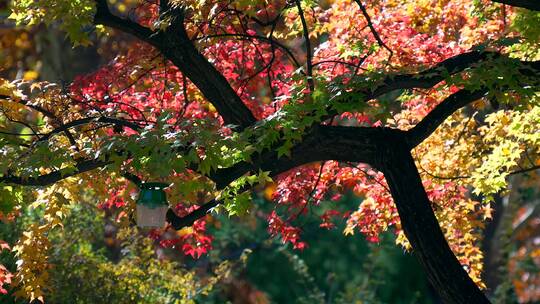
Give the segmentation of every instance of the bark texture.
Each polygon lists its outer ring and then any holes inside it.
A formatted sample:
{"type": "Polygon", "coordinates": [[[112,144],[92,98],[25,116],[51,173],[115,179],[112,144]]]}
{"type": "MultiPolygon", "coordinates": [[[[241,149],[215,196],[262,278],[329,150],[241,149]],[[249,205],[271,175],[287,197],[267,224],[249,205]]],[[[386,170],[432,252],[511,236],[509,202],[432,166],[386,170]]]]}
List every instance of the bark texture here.
{"type": "Polygon", "coordinates": [[[414,250],[415,254],[426,271],[429,281],[437,291],[445,303],[473,304],[491,303],[470,278],[450,249],[433,211],[419,174],[407,145],[401,138],[396,138],[388,142],[381,152],[381,163],[377,165],[384,174],[397,207],[403,229],[414,250]]]}

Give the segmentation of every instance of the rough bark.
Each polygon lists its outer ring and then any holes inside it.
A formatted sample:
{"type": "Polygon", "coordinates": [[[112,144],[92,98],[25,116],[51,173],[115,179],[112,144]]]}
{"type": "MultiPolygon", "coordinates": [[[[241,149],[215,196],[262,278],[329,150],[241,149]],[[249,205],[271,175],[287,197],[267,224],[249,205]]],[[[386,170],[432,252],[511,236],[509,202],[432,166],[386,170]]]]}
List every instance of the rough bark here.
{"type": "Polygon", "coordinates": [[[415,254],[426,272],[430,282],[440,295],[445,303],[473,303],[478,304],[491,303],[470,278],[453,253],[445,239],[431,206],[430,202],[422,184],[419,174],[407,145],[402,139],[396,137],[382,149],[380,164],[378,166],[385,176],[399,213],[402,227],[413,248],[415,254]]]}
{"type": "Polygon", "coordinates": [[[225,78],[198,50],[193,44],[186,33],[183,23],[184,13],[181,9],[175,11],[175,22],[164,31],[153,31],[129,19],[123,19],[111,13],[106,0],[97,0],[97,10],[93,23],[112,27],[133,35],[157,48],[166,58],[174,63],[195,85],[221,115],[225,123],[237,126],[237,130],[242,130],[256,122],[256,119],[225,78]]]}
{"type": "MultiPolygon", "coordinates": [[[[228,168],[221,169],[209,176],[216,182],[218,188],[223,188],[237,178],[251,171],[264,170],[275,175],[300,165],[315,161],[332,160],[369,163],[384,172],[400,215],[402,226],[431,283],[446,303],[490,303],[466,273],[450,249],[439,226],[409,150],[425,139],[453,112],[483,95],[485,91],[479,90],[473,92],[463,90],[449,97],[412,130],[408,132],[383,128],[362,128],[317,126],[305,134],[303,140],[291,149],[291,157],[278,158],[275,151],[271,150],[252,157],[252,163],[242,162],[228,168]]],[[[200,89],[202,93],[216,108],[226,123],[238,125],[240,130],[255,123],[253,115],[224,78],[197,49],[186,34],[179,15],[179,22],[165,31],[155,32],[133,21],[116,17],[109,11],[105,0],[97,0],[96,23],[107,25],[131,34],[155,46],[185,74],[200,89]]],[[[363,92],[369,100],[396,89],[419,88],[428,88],[443,80],[445,75],[459,72],[492,55],[473,51],[446,60],[431,69],[421,73],[390,76],[377,87],[363,92]]],[[[107,165],[108,161],[88,160],[76,164],[77,172],[57,171],[30,179],[26,179],[8,175],[0,177],[0,181],[24,185],[48,185],[66,177],[107,165]]],[[[214,200],[182,219],[170,212],[168,218],[175,228],[181,228],[204,216],[210,208],[221,202],[214,200]]],[[[521,0],[494,0],[517,5],[530,6],[534,9],[537,2],[521,0]]],[[[533,62],[523,74],[530,73],[534,76],[540,69],[540,62],[533,62]]]]}
{"type": "Polygon", "coordinates": [[[180,70],[183,74],[193,82],[201,92],[216,108],[218,112],[223,117],[225,124],[231,124],[237,126],[236,130],[241,130],[255,123],[256,119],[231,86],[222,74],[218,72],[214,66],[198,51],[190,40],[183,28],[179,28],[175,33],[165,32],[164,42],[160,49],[167,59],[171,60],[180,70]],[[173,47],[164,47],[167,45],[173,47]]]}
{"type": "MultiPolygon", "coordinates": [[[[270,171],[273,176],[300,165],[320,160],[358,161],[367,163],[379,169],[384,173],[397,207],[403,228],[434,289],[438,292],[445,303],[491,303],[470,278],[451,250],[437,221],[410,152],[404,131],[385,128],[358,128],[321,126],[307,135],[304,141],[293,149],[291,158],[277,158],[276,153],[262,155],[252,163],[242,163],[227,169],[214,176],[220,183],[218,188],[224,187],[247,171],[259,168],[270,171]]],[[[194,212],[182,218],[175,216],[173,212],[168,212],[167,219],[176,230],[191,225],[196,220],[206,215],[209,210],[222,202],[213,199],[194,212]]]]}

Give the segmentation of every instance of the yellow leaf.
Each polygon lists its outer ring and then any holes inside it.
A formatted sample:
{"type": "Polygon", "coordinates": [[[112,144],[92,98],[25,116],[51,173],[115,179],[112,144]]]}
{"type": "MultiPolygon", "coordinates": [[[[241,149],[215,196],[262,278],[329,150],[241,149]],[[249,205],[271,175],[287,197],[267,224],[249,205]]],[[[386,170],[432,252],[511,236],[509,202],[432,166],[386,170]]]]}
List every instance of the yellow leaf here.
{"type": "Polygon", "coordinates": [[[185,227],[183,228],[176,233],[180,236],[183,236],[188,234],[192,234],[193,232],[193,228],[191,227],[185,227]]]}
{"type": "Polygon", "coordinates": [[[348,226],[343,230],[343,234],[346,235],[354,235],[354,228],[350,227],[352,226],[348,226]]]}
{"type": "Polygon", "coordinates": [[[32,70],[25,72],[23,76],[23,79],[27,81],[31,81],[37,79],[39,75],[36,71],[32,70]]]}
{"type": "Polygon", "coordinates": [[[17,20],[19,16],[17,13],[13,12],[8,16],[8,20],[9,19],[17,20]]]}

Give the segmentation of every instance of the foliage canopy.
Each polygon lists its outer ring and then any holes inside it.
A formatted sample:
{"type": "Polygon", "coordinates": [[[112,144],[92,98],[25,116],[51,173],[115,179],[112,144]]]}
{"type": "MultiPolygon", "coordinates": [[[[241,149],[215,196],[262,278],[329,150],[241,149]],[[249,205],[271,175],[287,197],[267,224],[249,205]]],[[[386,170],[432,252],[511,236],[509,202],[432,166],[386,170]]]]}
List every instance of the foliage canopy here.
{"type": "MultiPolygon", "coordinates": [[[[340,218],[346,220],[345,234],[363,233],[370,242],[379,242],[381,234],[391,228],[397,236],[397,244],[415,252],[433,286],[444,301],[455,303],[489,303],[483,292],[481,237],[486,221],[492,220],[495,199],[507,190],[509,177],[522,174],[537,182],[540,165],[540,9],[536,1],[403,1],[381,0],[365,3],[359,0],[187,1],[13,0],[9,18],[27,29],[42,23],[62,29],[75,46],[97,43],[103,50],[115,49],[118,55],[90,74],[78,75],[68,83],[37,81],[37,75],[27,72],[22,79],[0,79],[0,209],[4,220],[12,220],[27,209],[40,214],[14,244],[1,243],[2,248],[12,248],[18,265],[14,275],[0,267],[0,283],[8,284],[13,280],[21,297],[43,301],[49,273],[50,234],[62,227],[67,213],[79,210],[73,206],[89,199],[99,201],[99,207],[115,214],[127,234],[139,235],[132,221],[138,184],[142,181],[170,182],[167,226],[148,233],[155,243],[196,258],[211,250],[213,237],[206,230],[213,223],[212,212],[244,217],[254,210],[251,193],[260,189],[276,206],[264,215],[269,233],[301,250],[307,247],[299,222],[313,208],[323,208],[319,225],[330,230],[340,218]],[[363,198],[356,210],[340,210],[337,201],[346,192],[363,198]]],[[[155,261],[145,269],[129,269],[135,277],[143,273],[159,276],[160,267],[177,267],[155,261]]],[[[200,286],[190,271],[186,270],[169,279],[186,282],[185,286],[200,286]]],[[[223,275],[225,265],[209,279],[208,288],[223,275]]],[[[171,288],[171,293],[191,295],[190,291],[171,288]]],[[[95,256],[96,267],[108,267],[95,256]]],[[[138,290],[152,288],[136,282],[138,290]]],[[[141,252],[148,262],[152,252],[141,252]]],[[[12,68],[6,59],[4,70],[12,68]]]]}

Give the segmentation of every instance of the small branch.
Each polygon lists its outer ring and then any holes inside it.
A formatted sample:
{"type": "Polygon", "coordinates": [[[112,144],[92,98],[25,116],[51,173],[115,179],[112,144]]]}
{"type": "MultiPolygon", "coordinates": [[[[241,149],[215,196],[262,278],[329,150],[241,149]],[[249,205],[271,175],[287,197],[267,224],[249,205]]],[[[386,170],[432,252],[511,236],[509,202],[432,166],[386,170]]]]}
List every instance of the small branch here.
{"type": "Polygon", "coordinates": [[[540,169],[540,165],[536,165],[531,167],[518,170],[510,172],[509,175],[514,175],[528,172],[533,171],[540,169]]]}
{"type": "Polygon", "coordinates": [[[364,174],[369,180],[373,180],[387,191],[389,195],[391,193],[389,188],[381,182],[374,177],[368,174],[367,172],[360,168],[356,167],[356,168],[364,174]]]}
{"type": "Polygon", "coordinates": [[[76,171],[71,168],[67,168],[55,171],[47,174],[41,175],[37,177],[28,177],[28,178],[10,175],[0,176],[0,182],[5,183],[17,184],[24,186],[45,186],[53,184],[63,179],[79,174],[99,168],[111,163],[110,161],[91,160],[87,160],[78,163],[75,167],[76,171]]]}
{"type": "Polygon", "coordinates": [[[323,61],[319,61],[313,64],[313,67],[323,64],[333,63],[336,64],[340,64],[348,66],[351,68],[356,69],[357,67],[357,65],[350,62],[338,60],[321,60],[323,61]]]}
{"type": "Polygon", "coordinates": [[[421,173],[424,173],[428,175],[433,178],[443,180],[450,180],[467,179],[472,177],[470,176],[465,176],[461,175],[453,176],[440,176],[433,174],[428,171],[421,165],[420,161],[417,162],[419,168],[421,169],[421,173]]]}
{"type": "Polygon", "coordinates": [[[47,140],[52,136],[59,133],[67,131],[71,128],[86,124],[93,123],[102,123],[111,124],[128,127],[135,131],[139,131],[141,128],[140,126],[134,123],[121,119],[109,117],[88,117],[90,118],[85,118],[72,121],[61,126],[48,133],[41,137],[38,141],[43,141],[47,140]]]}
{"type": "Polygon", "coordinates": [[[311,44],[309,36],[309,30],[305,18],[304,13],[302,9],[300,0],[295,0],[299,15],[302,24],[305,43],[306,52],[307,80],[308,86],[312,94],[314,90],[313,70],[311,44]]]}
{"type": "Polygon", "coordinates": [[[179,230],[185,227],[192,226],[195,221],[201,219],[209,213],[211,209],[222,203],[221,201],[214,199],[202,205],[197,209],[185,216],[181,217],[177,216],[172,209],[167,210],[166,219],[174,229],[179,230]]]}
{"type": "MultiPolygon", "coordinates": [[[[469,175],[446,176],[441,176],[435,175],[429,172],[425,169],[419,164],[420,168],[421,169],[423,173],[425,173],[431,177],[437,179],[445,180],[449,180],[468,179],[473,177],[469,175]]],[[[540,165],[536,165],[538,166],[533,166],[528,168],[524,168],[510,172],[509,171],[508,176],[510,176],[533,171],[540,169],[540,165]]]]}
{"type": "MultiPolygon", "coordinates": [[[[8,121],[22,125],[27,128],[31,130],[32,134],[33,135],[38,137],[39,139],[42,134],[36,131],[33,126],[23,121],[21,121],[14,119],[6,114],[3,110],[4,109],[0,109],[3,112],[4,116],[8,121]]],[[[9,134],[12,135],[18,135],[16,134],[9,134]]],[[[4,133],[6,134],[10,133],[8,132],[4,133]]]]}
{"type": "MultiPolygon", "coordinates": [[[[407,131],[407,137],[406,141],[413,149],[435,131],[438,126],[447,118],[459,109],[472,102],[481,98],[488,92],[488,88],[482,87],[473,91],[463,89],[451,95],[439,104],[414,127],[411,130],[407,131]]],[[[523,75],[529,77],[537,77],[538,73],[540,73],[540,61],[533,62],[519,62],[524,66],[518,70],[523,75]]],[[[534,85],[538,85],[537,81],[534,85]]]]}
{"type": "MultiPolygon", "coordinates": [[[[21,103],[28,107],[29,108],[34,110],[42,114],[43,114],[43,116],[47,117],[55,121],[57,121],[59,120],[57,116],[52,112],[47,110],[42,107],[35,105],[30,104],[28,100],[21,100],[21,103]]],[[[1,96],[0,96],[1,99],[3,97],[1,96]]],[[[15,101],[14,101],[12,102],[17,102],[15,101]]]]}
{"type": "Polygon", "coordinates": [[[267,42],[272,46],[276,46],[283,50],[291,60],[296,67],[300,67],[302,66],[291,50],[286,46],[277,41],[274,40],[268,37],[257,35],[251,35],[239,33],[223,33],[225,34],[220,34],[208,35],[204,37],[198,38],[198,40],[201,40],[209,38],[231,37],[236,38],[254,39],[267,42]]]}
{"type": "Polygon", "coordinates": [[[181,118],[182,118],[186,111],[189,104],[189,98],[187,88],[188,85],[186,76],[183,73],[182,76],[182,95],[184,99],[184,103],[180,112],[179,113],[178,118],[176,123],[179,123],[180,119],[181,118]]]}
{"type": "Polygon", "coordinates": [[[530,222],[528,221],[536,217],[540,214],[540,203],[538,200],[529,205],[525,213],[518,217],[517,222],[512,225],[513,230],[512,235],[513,238],[515,238],[523,228],[527,227],[530,222]]]}
{"type": "Polygon", "coordinates": [[[295,214],[293,214],[285,221],[289,223],[294,220],[298,218],[305,210],[311,201],[314,197],[314,195],[319,185],[322,176],[324,165],[325,167],[326,161],[321,164],[321,165],[319,169],[318,175],[306,200],[304,204],[300,210],[295,214]]]}
{"type": "Polygon", "coordinates": [[[36,133],[26,134],[14,132],[0,131],[0,134],[16,136],[26,137],[30,137],[42,135],[43,134],[36,133]]]}
{"type": "Polygon", "coordinates": [[[141,178],[138,177],[138,176],[128,172],[124,172],[123,174],[122,172],[122,176],[126,179],[130,181],[136,185],[138,187],[142,182],[141,178]]]}
{"type": "Polygon", "coordinates": [[[371,32],[379,45],[380,46],[386,49],[390,54],[388,60],[389,63],[393,55],[393,51],[384,43],[380,37],[380,36],[374,27],[370,17],[366,9],[362,3],[361,4],[361,0],[355,0],[355,1],[358,5],[359,6],[371,32]]]}

